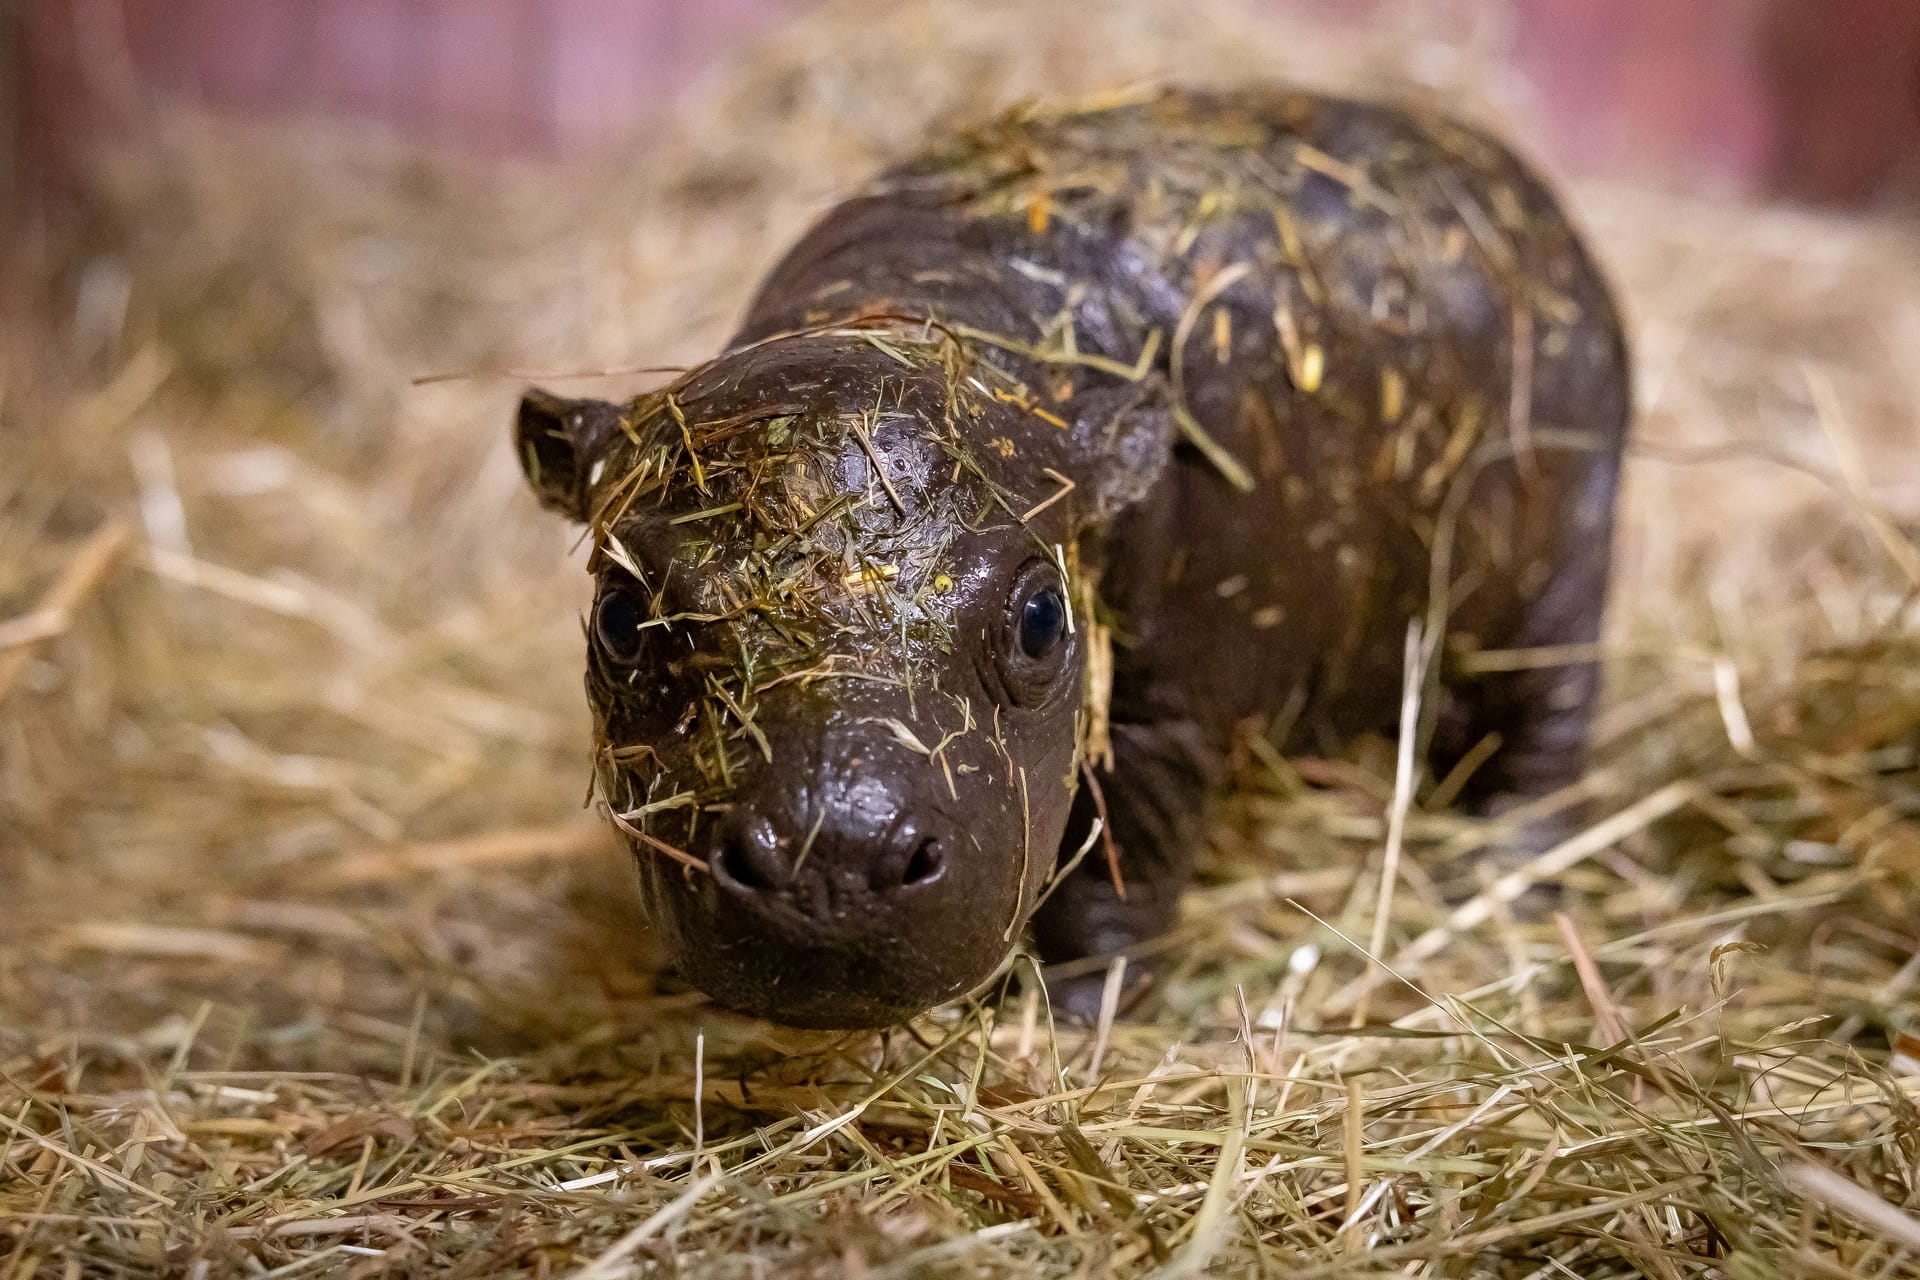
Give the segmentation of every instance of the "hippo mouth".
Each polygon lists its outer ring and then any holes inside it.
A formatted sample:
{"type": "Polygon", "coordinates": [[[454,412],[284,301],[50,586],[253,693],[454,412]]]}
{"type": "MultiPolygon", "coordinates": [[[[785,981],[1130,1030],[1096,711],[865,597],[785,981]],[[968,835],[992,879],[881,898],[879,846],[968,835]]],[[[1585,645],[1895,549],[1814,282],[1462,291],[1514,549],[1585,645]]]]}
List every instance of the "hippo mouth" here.
{"type": "Polygon", "coordinates": [[[812,939],[787,939],[763,934],[715,938],[697,950],[675,949],[681,972],[716,1001],[736,1011],[790,1026],[814,1029],[852,1030],[894,1026],[944,1002],[963,996],[992,976],[1005,954],[960,969],[942,958],[917,955],[899,940],[872,947],[812,939]]]}
{"type": "Polygon", "coordinates": [[[818,922],[811,912],[757,897],[743,901],[720,873],[711,885],[679,885],[663,894],[650,892],[650,912],[681,974],[720,1003],[737,1011],[791,1026],[819,1029],[858,1029],[894,1025],[973,990],[993,975],[1013,947],[996,924],[989,939],[957,935],[915,914],[890,927],[857,931],[818,922]]]}
{"type": "Polygon", "coordinates": [[[961,827],[935,812],[898,820],[875,832],[831,817],[814,822],[804,837],[784,839],[754,806],[736,805],[704,848],[706,875],[642,854],[648,911],[676,966],[688,980],[731,1009],[793,1026],[828,1030],[890,1026],[969,992],[990,978],[1012,950],[1021,891],[1016,860],[1012,877],[986,877],[979,873],[994,862],[961,827]]]}

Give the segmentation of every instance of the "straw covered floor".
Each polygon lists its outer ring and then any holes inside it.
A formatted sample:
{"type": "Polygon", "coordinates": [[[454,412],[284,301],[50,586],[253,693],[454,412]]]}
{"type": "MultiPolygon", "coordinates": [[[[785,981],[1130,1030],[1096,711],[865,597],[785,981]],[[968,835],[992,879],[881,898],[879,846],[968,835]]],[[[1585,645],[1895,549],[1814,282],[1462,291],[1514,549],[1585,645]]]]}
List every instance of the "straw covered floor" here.
{"type": "Polygon", "coordinates": [[[524,382],[612,397],[711,354],[778,250],[834,197],[926,134],[1034,93],[1273,78],[1431,96],[1527,139],[1530,105],[1500,78],[1493,6],[1409,4],[1364,36],[1230,4],[830,1],[713,71],[683,110],[608,156],[561,166],[441,160],[341,130],[157,115],[151,145],[102,159],[85,250],[63,256],[59,313],[9,328],[0,368],[0,1276],[329,1275],[1891,1277],[1920,1275],[1920,384],[1920,243],[1911,226],[1673,197],[1617,182],[1566,187],[1633,317],[1640,394],[1605,650],[1608,690],[1582,831],[1525,871],[1448,899],[1482,834],[1421,796],[1408,815],[1389,911],[1378,910],[1395,796],[1392,745],[1362,742],[1343,760],[1266,761],[1209,844],[1161,983],[1138,1009],[1089,1029],[1051,1023],[1022,963],[982,995],[886,1034],[790,1033],[718,1010],[653,963],[626,854],[582,805],[591,763],[581,675],[584,552],[527,494],[506,431],[524,382]],[[1559,917],[1515,913],[1531,877],[1562,885],[1559,917]]]}

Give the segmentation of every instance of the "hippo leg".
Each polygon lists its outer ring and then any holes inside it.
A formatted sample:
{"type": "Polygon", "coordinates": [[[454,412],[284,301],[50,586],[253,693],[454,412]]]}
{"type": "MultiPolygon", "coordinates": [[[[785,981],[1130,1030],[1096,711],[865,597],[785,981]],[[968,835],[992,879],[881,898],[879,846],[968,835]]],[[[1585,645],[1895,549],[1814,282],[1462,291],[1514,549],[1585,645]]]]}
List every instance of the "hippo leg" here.
{"type": "MultiPolygon", "coordinates": [[[[1495,817],[1575,783],[1586,768],[1589,733],[1600,680],[1597,662],[1578,660],[1467,677],[1452,683],[1451,725],[1435,736],[1434,765],[1438,777],[1489,735],[1498,735],[1499,746],[1471,777],[1459,796],[1462,809],[1480,816],[1495,817]]],[[[1523,604],[1515,627],[1498,647],[1511,649],[1590,648],[1599,636],[1608,570],[1612,467],[1605,467],[1591,482],[1597,490],[1585,507],[1595,515],[1576,524],[1565,542],[1572,545],[1544,586],[1523,604]]],[[[1496,859],[1510,866],[1548,849],[1579,826],[1578,809],[1565,809],[1518,829],[1496,859]]]]}
{"type": "MultiPolygon", "coordinates": [[[[1225,764],[1192,724],[1113,724],[1113,769],[1099,771],[1078,790],[1061,855],[1063,863],[1085,846],[1103,802],[1114,851],[1109,855],[1105,838],[1097,838],[1077,866],[1058,884],[1033,918],[1034,937],[1042,961],[1050,965],[1119,953],[1162,933],[1172,924],[1225,764]]],[[[1057,1012],[1090,1021],[1098,1015],[1105,982],[1105,971],[1049,979],[1049,990],[1057,1012]]],[[[1128,972],[1146,973],[1136,960],[1128,972]]]]}
{"type": "MultiPolygon", "coordinates": [[[[1589,662],[1525,673],[1507,673],[1478,680],[1463,689],[1469,727],[1459,742],[1467,748],[1497,733],[1500,746],[1476,771],[1460,792],[1459,808],[1474,816],[1495,818],[1577,782],[1586,765],[1589,727],[1598,684],[1598,670],[1589,662]]],[[[1507,847],[1518,858],[1543,852],[1571,831],[1579,816],[1573,809],[1563,809],[1517,829],[1507,847]]],[[[1436,772],[1443,775],[1464,752],[1438,755],[1436,772]]]]}

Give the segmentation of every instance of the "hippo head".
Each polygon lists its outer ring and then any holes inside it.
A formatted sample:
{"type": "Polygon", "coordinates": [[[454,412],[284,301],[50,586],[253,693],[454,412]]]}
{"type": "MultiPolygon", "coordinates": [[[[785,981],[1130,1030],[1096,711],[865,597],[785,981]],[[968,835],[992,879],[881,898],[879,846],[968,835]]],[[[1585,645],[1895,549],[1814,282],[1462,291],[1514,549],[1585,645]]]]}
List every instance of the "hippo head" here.
{"type": "Polygon", "coordinates": [[[1093,594],[1086,534],[1144,490],[1168,450],[1168,416],[1138,383],[1064,401],[1023,385],[955,340],[916,331],[847,329],[788,336],[733,351],[626,406],[528,392],[520,407],[516,443],[541,501],[590,527],[598,594],[587,626],[598,796],[640,860],[646,908],[683,975],[728,1006],[790,1025],[841,1028],[889,1025],[977,987],[1009,956],[1056,863],[1091,717],[1087,668],[1093,594]]]}

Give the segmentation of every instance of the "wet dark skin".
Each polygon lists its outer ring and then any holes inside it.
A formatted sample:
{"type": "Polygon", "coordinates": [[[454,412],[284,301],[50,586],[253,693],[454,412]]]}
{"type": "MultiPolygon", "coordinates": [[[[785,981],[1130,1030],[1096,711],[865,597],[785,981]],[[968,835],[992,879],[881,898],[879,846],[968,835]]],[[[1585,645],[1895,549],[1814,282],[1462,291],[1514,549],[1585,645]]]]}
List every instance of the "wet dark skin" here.
{"type": "MultiPolygon", "coordinates": [[[[1492,813],[1565,786],[1582,769],[1597,672],[1579,660],[1466,676],[1477,651],[1590,645],[1601,622],[1617,466],[1629,416],[1627,353],[1613,302],[1580,240],[1541,181],[1486,134],[1438,117],[1278,90],[1221,95],[1178,93],[1074,110],[1027,110],[935,147],[832,211],[774,268],[729,350],[665,388],[621,406],[528,393],[516,429],[522,459],[543,502],[591,527],[599,591],[588,634],[598,793],[639,859],[649,912],[683,974],[728,1006],[795,1026],[860,1027],[895,1023],[984,983],[1027,935],[1049,965],[1122,952],[1166,932],[1237,745],[1258,734],[1282,752],[1332,752],[1360,732],[1396,731],[1409,622],[1439,638],[1424,739],[1435,774],[1476,757],[1462,803],[1492,813]]],[[[1099,973],[1053,984],[1056,1005],[1088,1017],[1101,998],[1099,973]]]]}

